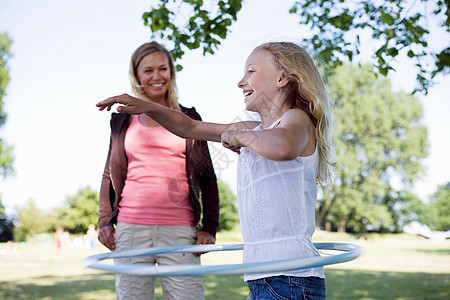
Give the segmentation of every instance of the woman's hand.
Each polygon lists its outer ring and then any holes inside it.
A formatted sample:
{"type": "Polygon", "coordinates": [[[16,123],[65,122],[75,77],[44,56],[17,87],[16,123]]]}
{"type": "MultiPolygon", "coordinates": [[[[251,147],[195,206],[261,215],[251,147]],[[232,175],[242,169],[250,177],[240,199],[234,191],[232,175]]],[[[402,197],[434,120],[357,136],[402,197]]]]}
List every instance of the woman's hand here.
{"type": "MultiPolygon", "coordinates": [[[[196,233],[196,245],[215,244],[215,240],[216,241],[214,237],[208,233],[203,231],[199,231],[197,232],[196,233]]],[[[194,253],[194,256],[199,256],[204,253],[194,253]]]]}
{"type": "Polygon", "coordinates": [[[109,112],[114,104],[121,104],[122,106],[117,106],[117,111],[123,113],[139,114],[147,112],[150,109],[151,103],[150,101],[145,101],[131,96],[127,94],[123,94],[117,96],[111,97],[96,104],[100,111],[104,110],[106,108],[109,112]]]}
{"type": "Polygon", "coordinates": [[[111,224],[110,226],[106,226],[99,229],[98,239],[102,244],[112,251],[115,250],[115,237],[114,239],[115,230],[113,226],[111,224]]]}

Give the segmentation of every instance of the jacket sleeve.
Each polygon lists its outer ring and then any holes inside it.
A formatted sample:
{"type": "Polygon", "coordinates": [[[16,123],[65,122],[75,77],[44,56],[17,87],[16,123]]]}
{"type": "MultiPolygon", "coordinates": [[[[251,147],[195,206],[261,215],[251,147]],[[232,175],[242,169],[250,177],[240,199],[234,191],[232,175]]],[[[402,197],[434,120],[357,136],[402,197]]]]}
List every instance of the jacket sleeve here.
{"type": "Polygon", "coordinates": [[[109,150],[104,170],[102,177],[99,196],[99,215],[98,224],[100,228],[110,225],[109,220],[112,215],[112,206],[111,199],[114,199],[114,194],[113,196],[114,191],[112,188],[112,184],[110,176],[110,161],[112,142],[112,138],[110,138],[109,150]]]}
{"type": "MultiPolygon", "coordinates": [[[[217,181],[210,154],[207,142],[205,141],[200,141],[196,140],[197,152],[198,156],[196,170],[199,181],[202,205],[202,215],[201,219],[202,227],[202,231],[208,232],[210,234],[215,237],[219,224],[219,207],[220,209],[217,181]]],[[[194,119],[198,120],[202,120],[199,114],[194,110],[194,119]]]]}
{"type": "Polygon", "coordinates": [[[201,141],[201,161],[203,166],[202,170],[200,174],[200,183],[202,207],[202,223],[203,227],[202,230],[207,232],[215,237],[219,224],[219,195],[218,191],[217,180],[214,170],[209,151],[206,141],[201,141]]]}

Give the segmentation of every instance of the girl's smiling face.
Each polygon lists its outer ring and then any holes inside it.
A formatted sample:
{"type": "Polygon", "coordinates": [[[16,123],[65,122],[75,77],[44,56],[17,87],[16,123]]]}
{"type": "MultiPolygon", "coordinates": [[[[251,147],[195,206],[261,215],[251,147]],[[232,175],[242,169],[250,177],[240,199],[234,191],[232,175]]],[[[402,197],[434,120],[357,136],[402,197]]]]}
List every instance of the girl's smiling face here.
{"type": "Polygon", "coordinates": [[[151,100],[161,103],[165,103],[166,99],[166,91],[167,93],[170,77],[170,70],[168,61],[166,56],[161,52],[154,52],[144,57],[138,66],[137,71],[137,78],[142,88],[151,100]]]}
{"type": "Polygon", "coordinates": [[[246,109],[249,111],[259,112],[264,107],[269,108],[273,106],[271,102],[274,98],[277,92],[278,87],[277,85],[282,75],[282,71],[276,68],[272,60],[271,54],[269,51],[262,49],[257,49],[250,54],[246,61],[243,78],[238,82],[238,87],[242,89],[245,99],[246,109]]]}

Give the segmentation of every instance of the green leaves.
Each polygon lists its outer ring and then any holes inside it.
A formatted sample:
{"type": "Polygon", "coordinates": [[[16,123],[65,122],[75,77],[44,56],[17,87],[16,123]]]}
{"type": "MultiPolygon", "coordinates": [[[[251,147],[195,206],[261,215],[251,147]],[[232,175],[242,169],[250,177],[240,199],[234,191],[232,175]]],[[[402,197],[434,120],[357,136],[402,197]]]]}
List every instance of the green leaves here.
{"type": "Polygon", "coordinates": [[[407,57],[416,61],[417,77],[417,86],[413,93],[422,92],[426,94],[436,75],[440,73],[448,74],[450,67],[450,57],[448,49],[438,50],[428,48],[427,38],[429,34],[427,17],[429,17],[425,8],[431,5],[435,8],[431,12],[444,20],[441,25],[446,27],[448,33],[450,24],[449,19],[448,1],[437,1],[425,0],[419,1],[395,0],[371,1],[315,0],[307,0],[303,1],[297,1],[288,12],[299,15],[301,24],[309,25],[311,29],[318,33],[313,36],[313,40],[304,39],[304,44],[311,44],[312,51],[323,61],[328,64],[327,68],[332,70],[341,64],[343,57],[347,57],[350,62],[355,55],[359,54],[361,45],[358,38],[354,39],[353,31],[359,38],[359,33],[364,31],[370,33],[373,39],[382,43],[375,49],[372,62],[375,69],[385,76],[394,69],[395,60],[398,55],[405,53],[407,57]],[[435,60],[435,65],[429,64],[430,60],[435,60]]]}
{"type": "MultiPolygon", "coordinates": [[[[203,56],[207,53],[213,54],[220,44],[220,39],[226,39],[229,29],[233,22],[237,20],[237,14],[242,7],[242,0],[232,0],[224,1],[222,0],[217,2],[217,11],[213,12],[203,8],[204,4],[202,0],[160,0],[158,6],[143,14],[144,25],[149,26],[152,32],[152,38],[158,37],[172,42],[173,46],[171,52],[174,60],[180,59],[185,53],[184,49],[194,50],[203,47],[203,56]],[[189,19],[183,19],[180,15],[190,15],[189,19]]],[[[181,66],[177,64],[177,70],[182,70],[181,66]]]]}
{"type": "Polygon", "coordinates": [[[428,225],[430,229],[440,231],[450,231],[450,181],[446,185],[439,185],[435,193],[432,195],[430,203],[428,204],[426,217],[420,219],[424,224],[428,225]]]}
{"type": "Polygon", "coordinates": [[[14,240],[19,242],[24,241],[38,234],[54,231],[56,224],[56,220],[53,214],[46,212],[42,210],[37,207],[34,200],[29,199],[23,207],[17,209],[17,218],[16,218],[18,226],[13,229],[14,236],[14,240]]]}
{"type": "MultiPolygon", "coordinates": [[[[7,86],[10,80],[9,73],[9,69],[7,66],[8,61],[11,56],[10,49],[12,42],[7,33],[0,33],[0,129],[6,121],[6,112],[3,111],[3,98],[5,95],[7,86]]],[[[12,147],[7,145],[0,137],[0,176],[5,177],[13,173],[13,158],[12,147]]]]}
{"type": "Polygon", "coordinates": [[[217,181],[220,201],[219,220],[219,224],[218,231],[229,231],[235,228],[239,224],[239,220],[238,213],[236,205],[236,197],[233,193],[228,185],[221,180],[219,178],[217,181]]]}
{"type": "Polygon", "coordinates": [[[98,218],[98,193],[90,187],[88,186],[79,189],[76,194],[66,197],[63,208],[58,209],[58,216],[57,216],[59,224],[70,231],[75,233],[85,233],[88,229],[90,224],[97,224],[98,218]]]}
{"type": "Polygon", "coordinates": [[[14,159],[13,152],[13,148],[5,143],[0,137],[0,176],[5,177],[14,174],[13,163],[14,159]]]}

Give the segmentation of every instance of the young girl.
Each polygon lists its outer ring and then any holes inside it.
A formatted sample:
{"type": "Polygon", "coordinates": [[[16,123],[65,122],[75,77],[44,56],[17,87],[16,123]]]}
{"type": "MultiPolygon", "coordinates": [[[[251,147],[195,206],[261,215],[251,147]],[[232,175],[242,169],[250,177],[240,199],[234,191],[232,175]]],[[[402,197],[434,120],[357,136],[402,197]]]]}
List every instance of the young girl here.
{"type": "MultiPolygon", "coordinates": [[[[244,244],[244,263],[259,262],[303,257],[320,256],[311,239],[315,226],[316,182],[329,179],[331,155],[331,108],[322,79],[311,57],[298,45],[288,42],[273,42],[263,44],[255,49],[247,59],[243,77],[237,85],[243,90],[246,109],[260,114],[261,122],[249,121],[224,125],[192,120],[177,111],[149,102],[142,101],[125,94],[107,99],[97,104],[100,110],[110,110],[113,104],[119,103],[118,111],[136,114],[145,113],[173,133],[185,138],[214,141],[221,141],[225,147],[239,153],[237,193],[239,215],[244,244]]],[[[304,269],[256,274],[245,274],[244,279],[248,284],[250,291],[248,299],[325,299],[325,285],[323,267],[304,269]]]]}

